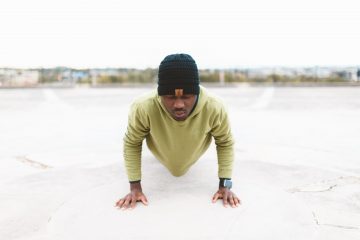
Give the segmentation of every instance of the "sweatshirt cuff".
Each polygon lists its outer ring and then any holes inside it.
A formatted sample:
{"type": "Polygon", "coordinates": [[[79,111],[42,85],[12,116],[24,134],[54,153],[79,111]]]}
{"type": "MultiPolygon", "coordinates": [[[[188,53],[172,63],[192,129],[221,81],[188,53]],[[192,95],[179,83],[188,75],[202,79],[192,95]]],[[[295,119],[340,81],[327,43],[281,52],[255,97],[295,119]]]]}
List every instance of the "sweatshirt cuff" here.
{"type": "Polygon", "coordinates": [[[129,181],[129,183],[140,183],[142,181],[140,180],[137,180],[133,181],[129,181]]]}

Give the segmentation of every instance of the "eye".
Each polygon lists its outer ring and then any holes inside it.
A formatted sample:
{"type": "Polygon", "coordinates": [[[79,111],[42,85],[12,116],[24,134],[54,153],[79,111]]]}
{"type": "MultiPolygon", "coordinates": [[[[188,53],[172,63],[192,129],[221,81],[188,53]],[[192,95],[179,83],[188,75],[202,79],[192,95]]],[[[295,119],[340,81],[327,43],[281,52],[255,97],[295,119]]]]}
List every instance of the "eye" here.
{"type": "Polygon", "coordinates": [[[191,96],[189,95],[184,95],[180,97],[182,98],[180,99],[186,100],[191,98],[191,96]]]}
{"type": "Polygon", "coordinates": [[[174,95],[166,95],[165,98],[169,100],[175,100],[176,98],[176,96],[174,95]]]}

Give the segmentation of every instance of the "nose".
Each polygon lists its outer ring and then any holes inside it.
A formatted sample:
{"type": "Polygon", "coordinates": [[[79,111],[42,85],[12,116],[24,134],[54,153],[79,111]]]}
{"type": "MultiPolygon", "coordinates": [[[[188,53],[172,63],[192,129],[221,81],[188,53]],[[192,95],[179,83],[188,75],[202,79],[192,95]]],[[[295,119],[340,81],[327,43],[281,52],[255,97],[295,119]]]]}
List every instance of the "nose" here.
{"type": "Polygon", "coordinates": [[[184,108],[185,106],[184,102],[181,98],[177,98],[174,103],[174,108],[184,108]]]}

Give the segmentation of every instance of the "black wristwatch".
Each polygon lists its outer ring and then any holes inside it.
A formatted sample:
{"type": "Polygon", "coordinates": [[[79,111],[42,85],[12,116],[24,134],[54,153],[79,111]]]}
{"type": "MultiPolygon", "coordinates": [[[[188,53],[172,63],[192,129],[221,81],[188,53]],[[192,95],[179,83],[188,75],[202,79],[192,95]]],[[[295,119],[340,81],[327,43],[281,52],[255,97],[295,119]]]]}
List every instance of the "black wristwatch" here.
{"type": "Polygon", "coordinates": [[[224,178],[220,178],[219,187],[224,187],[230,189],[232,188],[232,183],[231,179],[224,178]]]}

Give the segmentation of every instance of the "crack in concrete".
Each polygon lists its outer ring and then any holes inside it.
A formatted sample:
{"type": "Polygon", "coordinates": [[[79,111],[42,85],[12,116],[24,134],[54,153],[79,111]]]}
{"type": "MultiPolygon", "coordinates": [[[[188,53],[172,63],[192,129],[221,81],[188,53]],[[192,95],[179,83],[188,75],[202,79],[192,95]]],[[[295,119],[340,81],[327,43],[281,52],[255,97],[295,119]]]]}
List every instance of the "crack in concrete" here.
{"type": "Polygon", "coordinates": [[[316,225],[321,226],[326,226],[339,228],[343,229],[347,229],[358,230],[360,229],[359,227],[348,226],[333,224],[323,224],[319,223],[319,221],[314,211],[312,211],[313,218],[316,224],[316,225]]]}
{"type": "Polygon", "coordinates": [[[338,187],[351,184],[359,184],[360,182],[360,178],[356,176],[349,176],[345,177],[341,176],[340,178],[329,180],[324,180],[320,182],[313,184],[306,185],[304,186],[296,187],[286,190],[291,193],[304,192],[325,192],[333,190],[336,187],[338,187]]]}
{"type": "Polygon", "coordinates": [[[47,222],[49,223],[52,219],[53,215],[64,205],[66,201],[63,201],[56,209],[50,216],[51,217],[49,217],[47,222]]]}
{"type": "Polygon", "coordinates": [[[288,191],[292,193],[303,192],[325,192],[330,191],[334,188],[338,186],[339,185],[336,184],[332,185],[325,189],[317,190],[303,190],[299,188],[297,188],[289,189],[288,191]]]}
{"type": "Polygon", "coordinates": [[[343,229],[347,229],[358,230],[360,229],[359,227],[345,226],[341,225],[329,224],[322,224],[320,225],[334,227],[343,229]]]}
{"type": "Polygon", "coordinates": [[[25,156],[17,156],[16,159],[18,161],[35,168],[43,169],[47,169],[52,168],[52,167],[43,163],[36,161],[32,160],[25,156]]]}

